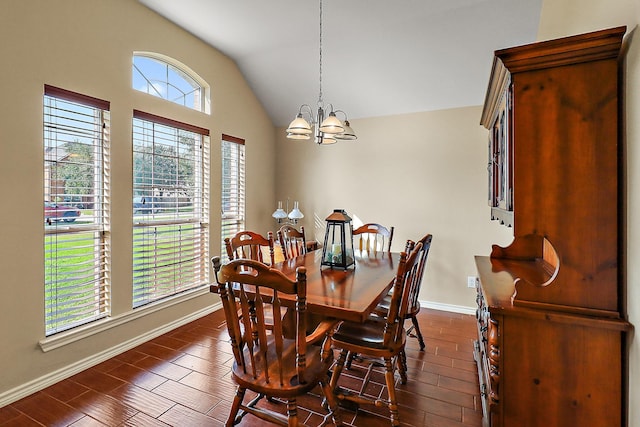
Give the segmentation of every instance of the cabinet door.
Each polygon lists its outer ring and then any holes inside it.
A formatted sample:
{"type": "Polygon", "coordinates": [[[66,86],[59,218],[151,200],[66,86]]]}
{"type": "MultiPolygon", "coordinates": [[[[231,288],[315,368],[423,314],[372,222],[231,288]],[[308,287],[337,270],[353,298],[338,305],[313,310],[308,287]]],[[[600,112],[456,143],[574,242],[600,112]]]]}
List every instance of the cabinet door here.
{"type": "Polygon", "coordinates": [[[506,211],[512,210],[512,180],[511,176],[512,172],[511,164],[512,154],[511,122],[510,111],[510,89],[503,94],[494,127],[495,143],[494,152],[495,174],[495,194],[496,198],[495,202],[495,206],[506,211]]]}
{"type": "Polygon", "coordinates": [[[512,194],[512,152],[513,140],[511,130],[511,92],[510,87],[502,95],[497,109],[494,123],[489,136],[489,156],[488,167],[489,189],[488,193],[489,199],[489,206],[505,211],[513,211],[512,194]]]}

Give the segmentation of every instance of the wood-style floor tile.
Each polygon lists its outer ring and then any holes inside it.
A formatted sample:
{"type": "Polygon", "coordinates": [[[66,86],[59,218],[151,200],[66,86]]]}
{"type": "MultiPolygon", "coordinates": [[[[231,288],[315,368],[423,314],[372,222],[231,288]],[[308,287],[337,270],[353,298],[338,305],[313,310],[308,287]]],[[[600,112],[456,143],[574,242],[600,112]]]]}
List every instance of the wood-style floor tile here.
{"type": "Polygon", "coordinates": [[[169,425],[173,426],[208,427],[223,426],[224,423],[195,410],[178,405],[177,405],[158,418],[159,420],[164,422],[169,425]]]}
{"type": "Polygon", "coordinates": [[[109,395],[127,406],[138,410],[156,418],[158,417],[175,405],[175,402],[154,392],[149,391],[131,384],[127,384],[112,391],[109,395]]]}
{"type": "Polygon", "coordinates": [[[14,405],[14,407],[34,420],[46,426],[65,426],[71,424],[84,416],[74,408],[42,392],[38,392],[28,397],[23,399],[14,405]]]}
{"type": "MultiPolygon", "coordinates": [[[[226,421],[236,389],[230,374],[233,358],[222,311],[218,311],[174,330],[12,404],[0,409],[0,427],[58,426],[91,427],[113,426],[162,427],[222,426],[226,421]]],[[[416,338],[408,337],[406,350],[409,382],[403,386],[398,379],[396,385],[401,425],[405,427],[481,427],[482,417],[472,342],[476,332],[474,316],[423,309],[417,317],[428,348],[421,352],[416,338]]],[[[363,405],[357,411],[341,409],[342,420],[347,426],[360,427],[389,426],[388,408],[363,405]]],[[[300,420],[311,426],[321,425],[327,412],[322,406],[321,391],[316,387],[311,393],[298,399],[300,420]]],[[[366,365],[354,360],[352,369],[343,371],[340,386],[356,390],[360,389],[366,365]]],[[[367,395],[384,398],[388,396],[382,368],[376,368],[365,391],[367,395]]],[[[243,427],[264,427],[266,422],[247,415],[238,426],[243,427]]],[[[262,400],[259,405],[285,413],[285,403],[262,400]]],[[[248,399],[256,394],[247,391],[248,399]]]]}
{"type": "Polygon", "coordinates": [[[119,366],[108,372],[108,374],[124,381],[135,385],[144,389],[151,390],[168,380],[167,378],[144,369],[130,364],[122,363],[119,366]]]}
{"type": "Polygon", "coordinates": [[[124,422],[136,414],[137,410],[110,396],[91,390],[67,403],[81,413],[87,414],[93,418],[107,425],[118,425],[124,422]]]}
{"type": "Polygon", "coordinates": [[[68,379],[59,382],[41,391],[47,394],[58,400],[63,402],[67,402],[75,398],[88,391],[90,389],[70,379],[68,379]]]}
{"type": "Polygon", "coordinates": [[[167,381],[155,389],[154,393],[164,397],[201,413],[206,413],[219,403],[221,399],[201,391],[174,381],[167,381]]]}

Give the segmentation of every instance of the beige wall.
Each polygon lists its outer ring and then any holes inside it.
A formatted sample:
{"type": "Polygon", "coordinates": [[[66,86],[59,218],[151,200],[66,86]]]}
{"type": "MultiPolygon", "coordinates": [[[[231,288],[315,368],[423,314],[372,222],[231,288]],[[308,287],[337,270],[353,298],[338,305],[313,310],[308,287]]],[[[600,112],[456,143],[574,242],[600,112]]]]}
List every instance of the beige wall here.
{"type": "MultiPolygon", "coordinates": [[[[626,145],[627,205],[626,219],[627,225],[626,235],[627,269],[627,303],[628,319],[636,328],[640,327],[640,265],[637,261],[640,257],[640,180],[640,127],[638,120],[640,113],[640,40],[637,26],[640,21],[640,0],[617,0],[613,2],[609,0],[544,0],[538,36],[540,40],[555,38],[623,25],[627,26],[625,70],[626,145]]],[[[637,404],[640,400],[640,343],[635,333],[631,333],[629,341],[629,405],[628,418],[630,427],[640,427],[640,409],[637,404]]]]}
{"type": "Polygon", "coordinates": [[[2,60],[2,78],[0,82],[0,182],[2,199],[0,213],[0,403],[10,395],[27,390],[30,383],[65,367],[84,363],[89,358],[142,336],[215,303],[217,299],[208,293],[44,354],[37,343],[44,338],[43,251],[43,150],[42,107],[43,85],[48,84],[111,101],[112,182],[112,316],[125,316],[131,313],[132,263],[131,201],[132,188],[131,118],[133,108],[159,115],[165,115],[209,129],[211,133],[211,255],[219,254],[220,134],[226,133],[246,140],[247,160],[248,226],[266,228],[274,197],[274,133],[272,124],[232,61],[218,52],[132,0],[74,0],[54,1],[23,0],[2,2],[0,9],[0,56],[2,60]],[[174,58],[190,67],[211,85],[212,115],[207,115],[131,90],[132,52],[137,50],[157,52],[174,58]]]}
{"type": "Polygon", "coordinates": [[[308,234],[323,240],[326,216],[335,208],[342,208],[354,217],[354,224],[372,222],[395,227],[393,250],[401,251],[407,239],[417,240],[428,232],[434,236],[424,283],[420,296],[422,300],[454,310],[475,310],[475,290],[467,288],[467,276],[477,276],[473,256],[479,254],[488,255],[493,243],[508,245],[512,239],[512,231],[489,220],[490,212],[487,202],[487,131],[479,125],[481,107],[472,107],[350,121],[359,140],[342,142],[329,146],[319,146],[310,141],[297,141],[286,139],[284,129],[277,132],[277,194],[279,198],[298,199],[305,216],[303,222],[308,234]]]}

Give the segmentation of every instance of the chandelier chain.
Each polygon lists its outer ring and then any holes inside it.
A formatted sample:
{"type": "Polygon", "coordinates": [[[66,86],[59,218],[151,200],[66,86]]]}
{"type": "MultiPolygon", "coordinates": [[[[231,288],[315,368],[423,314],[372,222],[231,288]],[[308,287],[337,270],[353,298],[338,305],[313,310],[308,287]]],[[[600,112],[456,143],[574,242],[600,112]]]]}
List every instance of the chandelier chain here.
{"type": "Polygon", "coordinates": [[[322,0],[320,0],[319,27],[319,93],[318,106],[321,107],[323,106],[322,97],[322,58],[323,60],[322,53],[322,28],[323,24],[322,20],[323,14],[323,4],[322,0]]]}

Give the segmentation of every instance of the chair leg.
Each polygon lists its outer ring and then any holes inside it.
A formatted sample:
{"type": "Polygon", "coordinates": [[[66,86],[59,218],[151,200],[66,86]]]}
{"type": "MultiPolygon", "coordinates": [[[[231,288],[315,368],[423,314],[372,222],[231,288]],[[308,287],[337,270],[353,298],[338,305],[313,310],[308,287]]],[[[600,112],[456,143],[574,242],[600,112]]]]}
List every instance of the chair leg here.
{"type": "Polygon", "coordinates": [[[231,427],[236,424],[236,418],[238,414],[239,410],[245,394],[246,389],[239,387],[237,387],[236,394],[233,401],[229,416],[226,423],[226,427],[231,427]]]}
{"type": "Polygon", "coordinates": [[[339,408],[336,397],[333,393],[332,389],[328,382],[324,378],[320,382],[321,387],[327,403],[329,413],[324,419],[322,426],[326,425],[329,420],[337,427],[342,425],[341,416],[339,412],[339,408]]]}
{"type": "Polygon", "coordinates": [[[357,354],[358,353],[350,352],[349,353],[345,366],[349,371],[351,368],[352,362],[356,356],[357,354]]]}
{"type": "Polygon", "coordinates": [[[291,398],[287,400],[288,427],[297,427],[298,425],[297,405],[296,400],[295,398],[291,398]]]}
{"type": "Polygon", "coordinates": [[[407,373],[408,368],[405,350],[403,349],[399,354],[397,357],[397,362],[398,368],[401,378],[401,382],[403,385],[407,383],[408,380],[407,373]]]}
{"type": "Polygon", "coordinates": [[[336,390],[339,377],[343,369],[347,356],[348,351],[343,349],[340,354],[339,358],[334,366],[330,381],[330,389],[332,394],[335,395],[336,390]]]}
{"type": "Polygon", "coordinates": [[[422,351],[424,351],[425,347],[425,343],[422,335],[420,329],[417,318],[416,316],[412,316],[411,319],[415,331],[415,335],[419,342],[421,352],[422,351]]]}
{"type": "Polygon", "coordinates": [[[398,408],[395,390],[395,380],[394,363],[390,357],[386,357],[385,360],[385,380],[388,391],[389,400],[388,405],[390,412],[390,417],[392,426],[398,426],[400,425],[398,408]]]}

